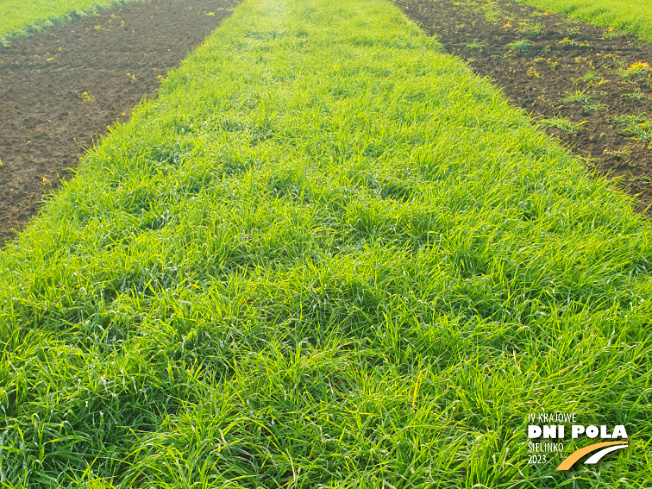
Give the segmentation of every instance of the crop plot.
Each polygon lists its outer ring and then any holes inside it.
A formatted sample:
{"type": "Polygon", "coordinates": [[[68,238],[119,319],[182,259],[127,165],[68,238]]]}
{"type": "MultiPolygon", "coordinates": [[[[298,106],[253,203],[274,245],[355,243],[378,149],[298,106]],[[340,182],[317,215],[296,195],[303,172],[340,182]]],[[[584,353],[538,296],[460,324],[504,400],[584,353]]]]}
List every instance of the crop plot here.
{"type": "Polygon", "coordinates": [[[116,6],[121,3],[125,3],[132,0],[75,0],[59,1],[37,0],[3,0],[0,4],[0,45],[8,45],[14,40],[26,37],[37,32],[90,15],[97,14],[102,10],[116,6]]]}
{"type": "Polygon", "coordinates": [[[231,11],[236,2],[217,0],[161,0],[156,2],[137,2],[106,10],[98,14],[15,41],[8,47],[0,49],[0,160],[4,163],[0,169],[0,243],[14,235],[13,229],[21,226],[35,213],[42,195],[58,187],[58,180],[70,175],[69,168],[75,167],[82,152],[97,139],[117,120],[125,120],[143,96],[152,97],[160,83],[159,79],[184,58],[192,47],[198,45],[231,11]]]}
{"type": "MultiPolygon", "coordinates": [[[[490,488],[614,486],[627,479],[635,489],[649,488],[648,445],[652,419],[650,353],[652,243],[650,223],[631,209],[630,199],[602,177],[591,178],[573,156],[539,131],[491,85],[474,74],[385,0],[246,0],[163,82],[156,100],[148,101],[83,157],[78,174],[50,198],[38,218],[0,252],[0,475],[9,488],[304,488],[490,488]],[[532,463],[525,433],[530,412],[563,412],[572,409],[596,425],[626,424],[632,447],[601,465],[562,475],[554,470],[558,459],[532,463]]],[[[622,118],[623,132],[645,138],[644,120],[622,118]]],[[[98,91],[85,88],[74,99],[84,106],[99,98],[98,91]]]]}
{"type": "Polygon", "coordinates": [[[465,59],[475,72],[492,80],[513,102],[531,114],[545,131],[559,138],[578,155],[586,158],[602,172],[620,178],[627,191],[638,196],[640,210],[652,204],[652,156],[649,121],[652,116],[652,46],[635,38],[505,0],[441,0],[420,2],[407,0],[396,0],[404,12],[437,38],[449,52],[465,59]]]}
{"type": "Polygon", "coordinates": [[[652,3],[645,0],[517,0],[517,1],[554,12],[560,14],[568,15],[573,18],[580,19],[595,25],[599,25],[606,28],[613,27],[636,36],[647,41],[652,41],[652,3]]]}

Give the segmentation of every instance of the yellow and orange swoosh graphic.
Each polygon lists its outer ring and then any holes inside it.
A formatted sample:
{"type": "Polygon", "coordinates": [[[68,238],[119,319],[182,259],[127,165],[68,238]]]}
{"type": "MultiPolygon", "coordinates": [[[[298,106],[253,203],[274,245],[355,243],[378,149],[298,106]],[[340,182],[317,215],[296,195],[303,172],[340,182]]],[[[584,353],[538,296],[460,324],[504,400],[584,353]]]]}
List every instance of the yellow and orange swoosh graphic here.
{"type": "MultiPolygon", "coordinates": [[[[609,447],[613,446],[614,448],[605,450],[605,455],[611,451],[622,448],[626,448],[628,446],[628,442],[618,441],[620,442],[606,442],[593,444],[576,451],[568,457],[558,466],[556,470],[569,470],[579,459],[588,454],[605,447],[609,447]],[[615,447],[615,445],[620,445],[619,447],[615,447]]],[[[602,457],[598,457],[596,461],[600,459],[602,457]]]]}

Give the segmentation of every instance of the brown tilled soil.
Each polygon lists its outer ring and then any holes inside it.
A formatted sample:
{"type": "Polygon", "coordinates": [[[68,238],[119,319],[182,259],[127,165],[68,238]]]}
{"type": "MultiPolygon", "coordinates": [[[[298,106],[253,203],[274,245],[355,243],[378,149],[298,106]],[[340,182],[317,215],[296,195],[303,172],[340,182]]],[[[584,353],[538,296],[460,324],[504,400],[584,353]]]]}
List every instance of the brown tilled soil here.
{"type": "Polygon", "coordinates": [[[0,159],[3,164],[0,168],[0,246],[34,215],[44,193],[57,186],[59,180],[70,176],[70,169],[78,163],[80,155],[117,120],[124,120],[143,97],[153,97],[160,82],[159,78],[185,58],[191,48],[197,45],[227,17],[239,0],[156,0],[128,4],[16,41],[7,48],[0,47],[0,159]]]}
{"type": "MultiPolygon", "coordinates": [[[[449,53],[462,57],[477,74],[490,78],[517,105],[529,112],[551,134],[558,137],[578,155],[587,158],[603,173],[619,178],[626,191],[638,196],[639,210],[644,211],[652,202],[652,111],[652,45],[614,32],[505,0],[393,0],[399,7],[428,33],[436,36],[449,53]]],[[[646,215],[652,218],[652,210],[648,209],[646,215]]]]}

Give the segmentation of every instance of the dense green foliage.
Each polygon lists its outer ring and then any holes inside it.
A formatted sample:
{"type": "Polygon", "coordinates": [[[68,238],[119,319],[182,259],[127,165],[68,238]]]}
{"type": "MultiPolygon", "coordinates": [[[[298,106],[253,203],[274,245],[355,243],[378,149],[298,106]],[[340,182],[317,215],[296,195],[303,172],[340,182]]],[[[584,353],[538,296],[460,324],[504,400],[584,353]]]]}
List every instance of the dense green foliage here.
{"type": "Polygon", "coordinates": [[[635,35],[647,41],[652,41],[652,0],[516,0],[556,13],[565,14],[604,27],[612,27],[635,35]]]}
{"type": "Polygon", "coordinates": [[[377,0],[248,0],[164,83],[160,98],[147,103],[84,158],[79,175],[51,200],[38,220],[0,254],[0,478],[2,487],[214,488],[219,487],[573,488],[649,486],[650,392],[651,226],[631,210],[630,202],[603,179],[589,177],[575,159],[532,126],[525,115],[510,107],[498,91],[471,74],[462,62],[445,54],[388,2],[377,0]],[[575,412],[584,424],[626,424],[632,447],[594,466],[581,465],[571,473],[554,472],[559,459],[540,466],[527,465],[526,415],[541,412],[575,412]]]}
{"type": "Polygon", "coordinates": [[[17,37],[21,37],[32,31],[37,31],[69,20],[76,17],[80,17],[115,4],[124,3],[128,0],[5,0],[0,0],[0,44],[17,37]]]}

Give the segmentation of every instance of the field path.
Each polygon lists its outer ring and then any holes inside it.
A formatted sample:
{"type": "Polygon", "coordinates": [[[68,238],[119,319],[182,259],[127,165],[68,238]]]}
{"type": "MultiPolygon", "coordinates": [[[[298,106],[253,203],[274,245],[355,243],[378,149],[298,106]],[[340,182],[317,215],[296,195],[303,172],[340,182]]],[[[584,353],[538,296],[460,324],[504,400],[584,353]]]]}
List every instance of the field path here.
{"type": "Polygon", "coordinates": [[[159,78],[185,58],[189,50],[198,44],[227,17],[238,2],[234,0],[160,0],[153,2],[138,2],[120,6],[66,25],[60,26],[15,42],[9,48],[0,48],[0,159],[4,165],[0,168],[0,244],[8,239],[35,214],[43,194],[57,186],[59,179],[71,176],[69,169],[77,164],[80,154],[116,120],[125,119],[144,96],[152,97],[159,85],[159,78]]]}

